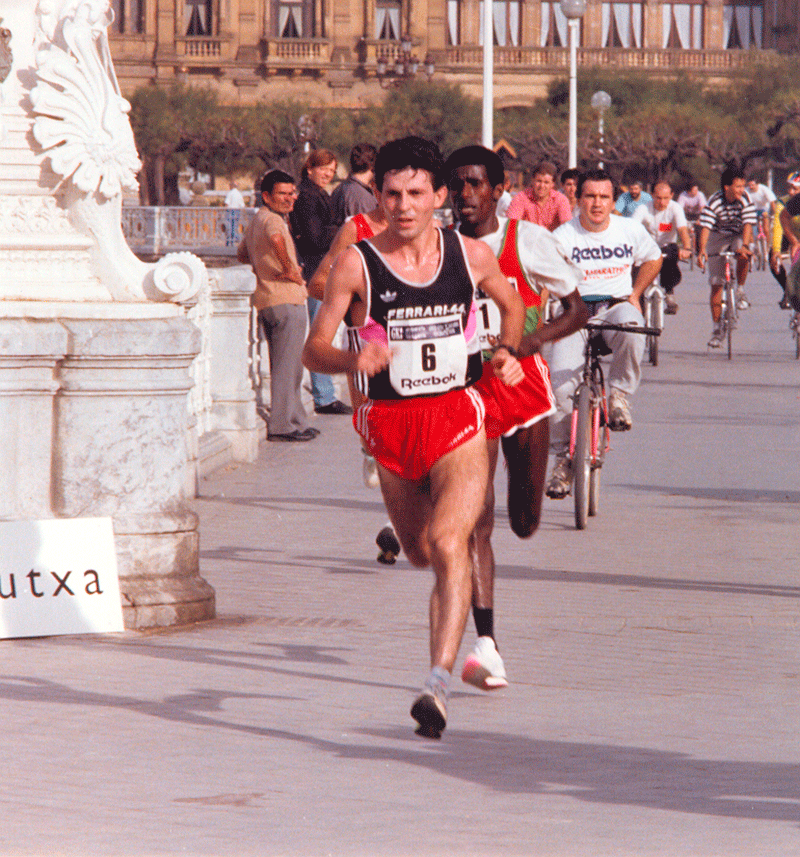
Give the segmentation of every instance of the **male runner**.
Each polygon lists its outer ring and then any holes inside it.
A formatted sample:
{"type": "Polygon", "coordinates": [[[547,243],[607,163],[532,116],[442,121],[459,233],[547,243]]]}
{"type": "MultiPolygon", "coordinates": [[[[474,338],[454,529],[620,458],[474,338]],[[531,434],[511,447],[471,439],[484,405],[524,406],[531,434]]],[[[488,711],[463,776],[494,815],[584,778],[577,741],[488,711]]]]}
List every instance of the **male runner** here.
{"type": "Polygon", "coordinates": [[[711,196],[700,217],[701,234],[697,261],[703,271],[708,260],[711,314],[714,327],[707,346],[718,349],[723,341],[720,324],[722,295],[724,280],[725,260],[718,254],[724,250],[734,250],[737,255],[736,274],[738,283],[736,297],[738,309],[747,309],[750,305],[744,291],[749,265],[753,228],[757,223],[755,208],[746,191],[744,175],[740,169],[731,166],[721,173],[720,183],[721,188],[711,196]]]}
{"type": "Polygon", "coordinates": [[[384,502],[407,557],[417,567],[433,566],[435,581],[430,603],[430,675],[410,711],[424,737],[439,738],[446,725],[446,692],[469,610],[471,591],[470,537],[481,511],[488,479],[488,459],[481,398],[471,387],[482,371],[473,299],[476,286],[495,300],[501,312],[500,340],[491,363],[503,383],[519,383],[524,373],[511,352],[520,344],[524,315],[524,304],[503,276],[491,251],[482,243],[433,226],[433,214],[447,196],[442,180],[443,159],[435,144],[412,136],[384,145],[376,161],[376,184],[388,224],[384,232],[347,249],[337,258],[326,285],[324,301],[312,327],[303,354],[305,366],[322,372],[353,372],[369,400],[354,414],[354,424],[376,458],[384,502]],[[353,350],[345,351],[332,346],[338,326],[347,316],[353,350]]]}
{"type": "MultiPolygon", "coordinates": [[[[511,387],[501,384],[494,376],[490,362],[485,365],[483,376],[476,386],[483,399],[487,415],[485,423],[489,450],[489,477],[484,507],[474,533],[472,611],[479,639],[464,664],[461,679],[485,690],[507,686],[505,669],[494,639],[493,591],[495,567],[491,538],[494,522],[494,477],[500,443],[507,463],[508,485],[507,505],[512,531],[521,538],[530,537],[537,529],[540,518],[549,442],[548,416],[555,411],[548,370],[539,353],[542,343],[575,332],[589,317],[577,288],[583,273],[560,252],[548,230],[530,222],[507,219],[496,214],[496,204],[503,191],[503,166],[499,155],[477,144],[457,150],[446,160],[445,171],[460,233],[483,240],[497,257],[502,272],[517,289],[527,307],[524,334],[517,353],[525,373],[524,381],[511,387]],[[542,290],[562,300],[565,312],[553,322],[540,326],[542,290]]],[[[480,291],[476,296],[482,344],[487,350],[499,335],[499,314],[491,300],[480,291]]]]}
{"type": "MultiPolygon", "coordinates": [[[[628,217],[610,216],[614,208],[615,185],[610,176],[601,169],[582,174],[578,188],[579,216],[556,230],[553,236],[563,253],[581,267],[585,276],[579,287],[582,298],[592,307],[596,318],[620,325],[644,326],[640,306],[641,296],[657,275],[662,265],[661,251],[642,225],[628,217]],[[633,266],[639,267],[632,279],[633,266]]],[[[557,459],[545,492],[549,497],[560,499],[570,492],[573,477],[569,455],[570,423],[573,396],[579,382],[584,361],[585,337],[580,331],[548,345],[548,356],[558,411],[551,420],[552,448],[557,459]]],[[[641,378],[640,366],[645,344],[643,335],[618,331],[604,331],[601,335],[613,354],[607,377],[610,390],[608,414],[609,428],[616,431],[628,430],[633,426],[627,398],[635,393],[641,378]]]]}

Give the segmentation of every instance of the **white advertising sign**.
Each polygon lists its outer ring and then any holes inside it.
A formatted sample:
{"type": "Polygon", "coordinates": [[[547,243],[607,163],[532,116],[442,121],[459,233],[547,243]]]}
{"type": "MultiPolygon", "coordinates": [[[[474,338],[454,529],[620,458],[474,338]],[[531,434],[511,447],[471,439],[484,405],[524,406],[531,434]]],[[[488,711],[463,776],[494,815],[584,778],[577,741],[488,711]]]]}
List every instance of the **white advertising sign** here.
{"type": "Polygon", "coordinates": [[[0,638],[119,632],[124,631],[112,522],[110,518],[83,518],[0,522],[0,638]]]}

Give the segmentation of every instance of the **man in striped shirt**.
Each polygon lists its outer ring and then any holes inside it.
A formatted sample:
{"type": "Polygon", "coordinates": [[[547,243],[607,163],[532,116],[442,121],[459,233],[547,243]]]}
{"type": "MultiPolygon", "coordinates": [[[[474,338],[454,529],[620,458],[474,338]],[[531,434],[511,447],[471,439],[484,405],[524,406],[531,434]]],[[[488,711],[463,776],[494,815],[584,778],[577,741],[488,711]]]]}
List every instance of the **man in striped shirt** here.
{"type": "Polygon", "coordinates": [[[711,288],[710,305],[714,327],[708,346],[714,348],[720,347],[722,339],[720,321],[725,262],[719,253],[725,250],[734,250],[737,255],[737,304],[740,310],[750,306],[743,290],[749,265],[749,258],[752,254],[751,245],[753,229],[757,222],[756,209],[746,192],[744,174],[738,168],[730,167],[721,174],[721,190],[711,196],[699,219],[701,229],[699,245],[698,262],[702,270],[708,260],[709,281],[711,288]]]}

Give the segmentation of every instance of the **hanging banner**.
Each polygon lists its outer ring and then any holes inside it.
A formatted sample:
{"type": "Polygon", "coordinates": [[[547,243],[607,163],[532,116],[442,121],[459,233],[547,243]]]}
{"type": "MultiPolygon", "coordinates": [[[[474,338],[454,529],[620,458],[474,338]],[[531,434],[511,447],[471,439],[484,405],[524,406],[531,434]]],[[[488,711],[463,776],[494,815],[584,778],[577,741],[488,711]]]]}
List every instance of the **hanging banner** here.
{"type": "Polygon", "coordinates": [[[112,522],[111,518],[83,518],[0,522],[0,638],[119,632],[124,631],[112,522]]]}

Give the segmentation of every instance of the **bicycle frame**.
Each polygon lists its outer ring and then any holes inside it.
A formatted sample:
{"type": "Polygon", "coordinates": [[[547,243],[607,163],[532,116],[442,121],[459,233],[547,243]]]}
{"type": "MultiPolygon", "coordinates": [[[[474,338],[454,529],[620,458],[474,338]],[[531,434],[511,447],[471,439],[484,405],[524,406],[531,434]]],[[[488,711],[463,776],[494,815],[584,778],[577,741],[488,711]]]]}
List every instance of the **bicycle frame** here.
{"type": "Polygon", "coordinates": [[[732,251],[723,251],[717,255],[725,259],[724,278],[720,319],[721,330],[727,341],[727,359],[732,360],[732,334],[736,326],[738,317],[734,281],[734,275],[732,271],[732,260],[736,258],[736,253],[732,251]]]}
{"type": "Polygon", "coordinates": [[[582,374],[573,399],[569,451],[574,482],[575,518],[576,529],[585,529],[587,518],[596,515],[599,509],[600,473],[606,454],[610,448],[610,434],[604,374],[601,359],[607,353],[601,330],[614,330],[656,336],[660,335],[660,329],[613,324],[606,322],[590,323],[586,327],[587,333],[582,374]]]}

